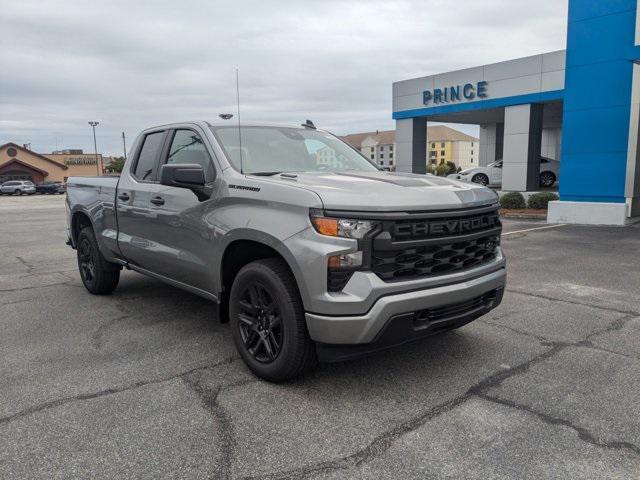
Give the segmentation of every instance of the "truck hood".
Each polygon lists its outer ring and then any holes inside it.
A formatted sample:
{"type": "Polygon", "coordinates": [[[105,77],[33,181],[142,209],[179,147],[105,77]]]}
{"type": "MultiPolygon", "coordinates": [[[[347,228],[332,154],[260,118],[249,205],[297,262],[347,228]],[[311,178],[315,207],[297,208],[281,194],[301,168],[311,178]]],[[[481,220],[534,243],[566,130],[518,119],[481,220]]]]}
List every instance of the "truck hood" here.
{"type": "Polygon", "coordinates": [[[295,185],[315,192],[321,199],[325,208],[335,210],[374,211],[405,211],[435,209],[449,209],[490,204],[497,201],[497,195],[490,189],[474,184],[470,184],[431,175],[425,175],[390,172],[323,172],[283,174],[270,177],[269,180],[295,185]]]}

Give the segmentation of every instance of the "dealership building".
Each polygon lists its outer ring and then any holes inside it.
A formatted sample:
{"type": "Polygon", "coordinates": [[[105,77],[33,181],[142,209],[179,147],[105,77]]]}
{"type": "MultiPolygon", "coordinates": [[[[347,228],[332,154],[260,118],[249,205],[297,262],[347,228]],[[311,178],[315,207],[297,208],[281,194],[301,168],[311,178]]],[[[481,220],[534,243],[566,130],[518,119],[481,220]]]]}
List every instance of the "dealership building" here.
{"type": "Polygon", "coordinates": [[[0,146],[0,183],[13,180],[28,180],[38,184],[46,182],[65,182],[69,176],[90,176],[103,174],[103,160],[101,154],[84,154],[82,150],[65,150],[42,154],[34,152],[28,148],[14,143],[7,143],[0,146]]]}
{"type": "Polygon", "coordinates": [[[640,218],[640,151],[639,147],[640,87],[640,35],[639,0],[569,0],[567,49],[503,62],[396,82],[393,86],[393,117],[396,121],[396,167],[398,171],[424,173],[427,142],[426,121],[480,125],[479,165],[485,165],[502,158],[502,190],[529,192],[539,189],[540,156],[555,158],[560,161],[559,201],[549,203],[549,222],[624,225],[640,218]]]}

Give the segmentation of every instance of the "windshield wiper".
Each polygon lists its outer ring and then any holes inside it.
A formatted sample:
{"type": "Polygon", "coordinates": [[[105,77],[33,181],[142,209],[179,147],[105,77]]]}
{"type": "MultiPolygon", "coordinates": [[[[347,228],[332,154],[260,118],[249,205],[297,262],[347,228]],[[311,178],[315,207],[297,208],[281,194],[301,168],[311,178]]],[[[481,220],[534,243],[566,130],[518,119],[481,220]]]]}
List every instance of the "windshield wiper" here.
{"type": "Polygon", "coordinates": [[[273,171],[271,172],[253,172],[249,173],[249,175],[262,176],[273,176],[281,173],[283,172],[277,171],[273,171]]]}

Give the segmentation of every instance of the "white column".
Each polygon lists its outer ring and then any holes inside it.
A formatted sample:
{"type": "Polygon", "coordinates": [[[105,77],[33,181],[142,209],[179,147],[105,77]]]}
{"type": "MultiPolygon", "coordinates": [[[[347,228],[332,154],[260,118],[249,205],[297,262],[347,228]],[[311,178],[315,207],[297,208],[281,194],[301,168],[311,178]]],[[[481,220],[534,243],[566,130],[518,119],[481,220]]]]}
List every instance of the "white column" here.
{"type": "Polygon", "coordinates": [[[543,105],[537,104],[526,104],[514,106],[505,107],[504,142],[503,155],[502,189],[508,191],[530,191],[539,189],[539,174],[543,105]]]}
{"type": "Polygon", "coordinates": [[[496,137],[496,126],[495,122],[490,124],[484,124],[480,125],[480,138],[479,161],[479,166],[485,166],[494,161],[495,159],[496,137]]]}
{"type": "Polygon", "coordinates": [[[401,172],[426,174],[426,146],[427,142],[426,133],[426,117],[415,118],[396,120],[396,152],[394,156],[396,157],[396,171],[401,172]]]}

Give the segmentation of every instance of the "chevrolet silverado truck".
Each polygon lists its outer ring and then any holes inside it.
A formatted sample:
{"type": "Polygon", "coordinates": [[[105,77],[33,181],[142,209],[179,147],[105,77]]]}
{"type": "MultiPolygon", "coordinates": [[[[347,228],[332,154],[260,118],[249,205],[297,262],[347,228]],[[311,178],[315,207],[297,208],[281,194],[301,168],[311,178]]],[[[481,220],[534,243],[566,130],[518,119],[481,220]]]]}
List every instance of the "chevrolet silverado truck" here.
{"type": "Polygon", "coordinates": [[[501,302],[506,279],[505,261],[500,245],[501,228],[496,194],[484,187],[433,176],[382,171],[352,147],[308,121],[300,126],[277,126],[265,124],[216,125],[201,121],[159,126],[145,130],[137,137],[120,177],[70,177],[67,184],[68,244],[76,250],[81,281],[91,294],[109,294],[116,289],[123,268],[147,275],[216,302],[220,321],[229,322],[232,337],[242,359],[257,376],[274,382],[289,379],[313,368],[318,361],[343,361],[465,325],[496,307],[501,302]]]}

